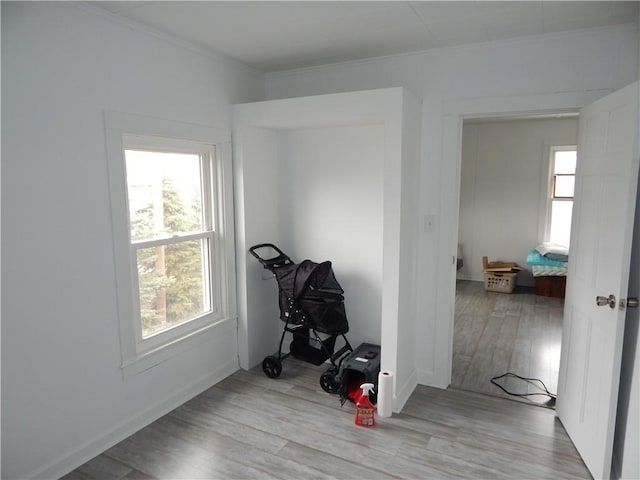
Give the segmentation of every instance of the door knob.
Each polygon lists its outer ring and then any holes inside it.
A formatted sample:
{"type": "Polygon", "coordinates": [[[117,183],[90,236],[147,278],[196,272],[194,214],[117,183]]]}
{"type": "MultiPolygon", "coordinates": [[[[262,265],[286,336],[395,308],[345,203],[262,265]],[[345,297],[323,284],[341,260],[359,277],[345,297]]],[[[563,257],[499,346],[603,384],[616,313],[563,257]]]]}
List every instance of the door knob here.
{"type": "Polygon", "coordinates": [[[634,297],[628,297],[630,298],[620,300],[620,307],[621,309],[628,308],[638,308],[638,298],[634,297]]]}
{"type": "Polygon", "coordinates": [[[604,306],[608,305],[611,309],[614,309],[616,305],[616,300],[615,296],[612,294],[607,297],[601,296],[597,296],[596,299],[596,304],[599,306],[604,306]]]}

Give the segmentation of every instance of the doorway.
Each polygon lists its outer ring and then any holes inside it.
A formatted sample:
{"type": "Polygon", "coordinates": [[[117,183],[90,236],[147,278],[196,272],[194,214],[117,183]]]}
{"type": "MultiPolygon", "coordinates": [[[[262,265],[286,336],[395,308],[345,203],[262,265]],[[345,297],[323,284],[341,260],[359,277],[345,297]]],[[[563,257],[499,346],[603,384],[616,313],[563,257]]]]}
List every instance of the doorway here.
{"type": "Polygon", "coordinates": [[[552,406],[558,378],[563,311],[563,299],[535,289],[536,281],[526,261],[530,251],[547,238],[550,155],[554,147],[566,147],[577,143],[577,113],[509,117],[486,117],[465,119],[462,126],[462,140],[458,226],[458,255],[460,262],[456,280],[451,387],[486,394],[552,406]],[[522,269],[515,278],[513,291],[485,291],[482,259],[485,255],[490,259],[517,263],[522,269]]]}

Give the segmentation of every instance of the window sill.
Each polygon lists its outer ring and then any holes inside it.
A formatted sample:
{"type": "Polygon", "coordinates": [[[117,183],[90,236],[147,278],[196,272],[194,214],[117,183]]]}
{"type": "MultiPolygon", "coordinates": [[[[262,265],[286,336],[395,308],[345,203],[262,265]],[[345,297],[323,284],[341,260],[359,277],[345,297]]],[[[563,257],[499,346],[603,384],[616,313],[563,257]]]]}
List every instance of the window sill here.
{"type": "Polygon", "coordinates": [[[132,378],[156,367],[169,360],[173,357],[193,348],[208,341],[210,335],[214,334],[217,336],[226,331],[234,335],[237,330],[237,317],[234,316],[221,319],[189,333],[168,343],[151,350],[141,352],[134,357],[122,362],[121,369],[123,380],[132,378]]]}

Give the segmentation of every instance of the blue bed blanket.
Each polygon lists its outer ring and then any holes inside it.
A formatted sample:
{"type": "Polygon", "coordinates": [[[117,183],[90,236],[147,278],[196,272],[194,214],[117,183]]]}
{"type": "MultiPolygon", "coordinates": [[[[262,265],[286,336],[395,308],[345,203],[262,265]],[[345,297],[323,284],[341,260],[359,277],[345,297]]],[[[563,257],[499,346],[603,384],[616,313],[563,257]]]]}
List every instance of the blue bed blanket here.
{"type": "Polygon", "coordinates": [[[533,249],[528,252],[526,263],[529,265],[537,265],[558,267],[562,267],[566,266],[566,262],[561,261],[552,259],[542,255],[538,250],[533,249]]]}

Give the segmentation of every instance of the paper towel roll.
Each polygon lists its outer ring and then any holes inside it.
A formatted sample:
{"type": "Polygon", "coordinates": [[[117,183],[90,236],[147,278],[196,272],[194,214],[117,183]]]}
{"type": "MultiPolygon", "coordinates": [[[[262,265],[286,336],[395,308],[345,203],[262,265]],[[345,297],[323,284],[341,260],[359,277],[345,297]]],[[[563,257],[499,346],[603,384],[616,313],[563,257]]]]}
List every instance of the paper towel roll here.
{"type": "Polygon", "coordinates": [[[377,403],[376,407],[378,416],[383,417],[391,417],[392,413],[393,399],[393,384],[394,382],[393,373],[389,371],[380,371],[378,377],[378,382],[377,403]]]}

